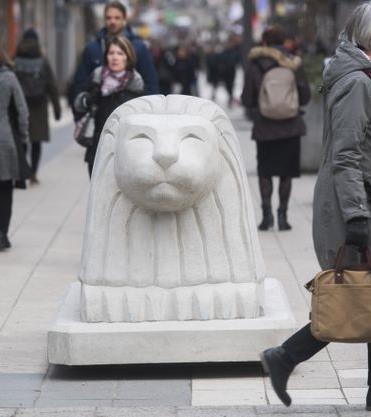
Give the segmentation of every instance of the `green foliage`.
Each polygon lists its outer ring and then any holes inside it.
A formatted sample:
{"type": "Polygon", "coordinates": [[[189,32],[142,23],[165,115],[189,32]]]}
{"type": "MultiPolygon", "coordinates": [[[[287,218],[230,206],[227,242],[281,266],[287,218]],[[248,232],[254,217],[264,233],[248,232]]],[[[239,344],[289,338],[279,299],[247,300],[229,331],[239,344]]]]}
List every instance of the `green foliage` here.
{"type": "Polygon", "coordinates": [[[318,90],[323,83],[322,76],[322,71],[323,73],[325,55],[321,54],[308,54],[303,57],[303,67],[305,71],[310,85],[313,98],[321,96],[318,90]]]}

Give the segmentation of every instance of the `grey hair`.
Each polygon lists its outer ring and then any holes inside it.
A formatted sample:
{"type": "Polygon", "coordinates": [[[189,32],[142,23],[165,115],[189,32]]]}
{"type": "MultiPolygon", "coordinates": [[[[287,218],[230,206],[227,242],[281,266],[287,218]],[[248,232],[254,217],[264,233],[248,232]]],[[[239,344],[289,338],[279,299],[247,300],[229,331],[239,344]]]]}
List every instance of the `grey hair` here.
{"type": "Polygon", "coordinates": [[[342,35],[351,42],[367,51],[371,51],[371,1],[367,1],[356,8],[351,15],[348,20],[345,27],[344,31],[342,35]]]}

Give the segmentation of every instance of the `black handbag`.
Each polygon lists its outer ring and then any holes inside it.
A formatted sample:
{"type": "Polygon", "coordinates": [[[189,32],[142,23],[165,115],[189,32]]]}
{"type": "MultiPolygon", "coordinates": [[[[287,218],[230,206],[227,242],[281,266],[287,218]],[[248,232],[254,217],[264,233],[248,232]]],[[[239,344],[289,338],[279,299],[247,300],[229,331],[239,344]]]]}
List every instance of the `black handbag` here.
{"type": "Polygon", "coordinates": [[[85,148],[90,147],[93,143],[94,134],[95,126],[95,111],[89,111],[80,119],[76,123],[74,134],[74,138],[77,143],[85,148]]]}

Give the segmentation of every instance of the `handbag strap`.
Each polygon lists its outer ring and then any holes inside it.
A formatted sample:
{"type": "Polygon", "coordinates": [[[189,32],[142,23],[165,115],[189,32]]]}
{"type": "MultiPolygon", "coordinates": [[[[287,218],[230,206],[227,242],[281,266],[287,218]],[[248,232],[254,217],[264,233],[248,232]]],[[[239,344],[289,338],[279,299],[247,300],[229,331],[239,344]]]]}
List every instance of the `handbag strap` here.
{"type": "MultiPolygon", "coordinates": [[[[335,260],[335,284],[344,284],[344,277],[343,273],[344,271],[344,262],[346,249],[346,245],[342,245],[338,250],[335,260]]],[[[371,249],[368,247],[363,249],[361,253],[366,259],[368,263],[361,263],[352,267],[352,270],[367,270],[371,271],[371,249]]]]}

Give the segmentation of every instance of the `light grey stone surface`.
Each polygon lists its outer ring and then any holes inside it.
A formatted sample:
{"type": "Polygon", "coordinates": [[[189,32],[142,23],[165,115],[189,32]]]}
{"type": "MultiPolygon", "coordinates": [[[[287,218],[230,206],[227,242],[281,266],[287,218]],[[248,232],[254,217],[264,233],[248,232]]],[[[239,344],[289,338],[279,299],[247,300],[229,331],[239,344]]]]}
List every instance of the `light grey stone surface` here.
{"type": "Polygon", "coordinates": [[[11,373],[0,373],[0,385],[1,389],[0,394],[4,391],[32,390],[36,390],[40,389],[42,382],[44,378],[44,374],[31,374],[25,373],[27,374],[11,373]]]}
{"type": "Polygon", "coordinates": [[[48,356],[50,364],[85,365],[143,363],[229,362],[258,361],[260,352],[268,346],[275,345],[290,334],[295,325],[295,321],[281,285],[277,280],[267,277],[264,281],[264,297],[266,301],[265,315],[254,319],[157,322],[129,323],[86,323],[80,321],[80,288],[78,282],[72,285],[55,324],[48,334],[48,356]]]}
{"type": "Polygon", "coordinates": [[[110,408],[105,409],[100,407],[96,412],[95,417],[177,417],[176,415],[177,411],[175,407],[121,407],[116,409],[110,408]]]}
{"type": "Polygon", "coordinates": [[[45,407],[40,409],[21,409],[17,411],[16,417],[95,417],[95,407],[89,407],[83,408],[69,407],[49,408],[45,407]]]}
{"type": "Polygon", "coordinates": [[[122,322],[248,319],[261,316],[264,300],[260,298],[259,284],[265,277],[265,270],[256,228],[251,198],[238,138],[228,117],[221,107],[206,99],[181,95],[156,96],[152,95],[133,100],[118,107],[107,120],[97,152],[91,184],[79,279],[82,283],[81,302],[81,317],[84,322],[122,322]]]}
{"type": "Polygon", "coordinates": [[[135,407],[123,407],[119,408],[107,407],[100,407],[96,408],[86,407],[62,407],[58,408],[20,409],[0,409],[0,417],[97,417],[255,417],[259,416],[272,417],[368,417],[370,413],[358,406],[340,406],[333,407],[329,410],[327,406],[323,407],[316,406],[310,407],[309,406],[284,408],[272,407],[264,408],[264,414],[258,412],[260,408],[248,407],[240,407],[135,407]]]}
{"type": "Polygon", "coordinates": [[[366,411],[364,405],[360,406],[348,406],[336,407],[338,414],[339,417],[351,417],[355,416],[356,417],[369,417],[370,415],[370,411],[366,411]]]}
{"type": "Polygon", "coordinates": [[[45,396],[39,398],[35,403],[34,407],[38,409],[47,408],[61,408],[72,407],[79,408],[83,407],[83,408],[95,406],[98,407],[108,407],[112,406],[112,400],[96,399],[71,399],[65,398],[61,399],[51,398],[45,396]]]}
{"type": "Polygon", "coordinates": [[[256,415],[255,411],[253,407],[193,407],[191,408],[178,408],[176,417],[255,417],[256,415]]]}
{"type": "Polygon", "coordinates": [[[289,407],[286,407],[282,405],[272,405],[266,406],[255,407],[255,411],[258,416],[261,415],[265,417],[272,415],[286,415],[286,416],[307,414],[320,414],[324,417],[330,417],[338,415],[334,406],[323,405],[319,406],[311,405],[293,405],[289,407]]]}
{"type": "Polygon", "coordinates": [[[21,398],[19,397],[17,398],[11,397],[7,399],[4,399],[0,401],[0,407],[8,408],[29,407],[33,407],[35,403],[35,396],[29,393],[24,393],[21,398]]]}
{"type": "Polygon", "coordinates": [[[14,417],[16,412],[16,409],[12,409],[8,408],[10,409],[0,409],[0,417],[14,417]]]}
{"type": "Polygon", "coordinates": [[[191,379],[186,380],[178,379],[165,379],[135,380],[129,379],[125,381],[119,381],[116,388],[116,400],[131,400],[135,403],[135,400],[163,400],[165,406],[166,405],[190,405],[192,396],[191,387],[191,379]],[[173,402],[173,404],[168,403],[173,402]]]}

